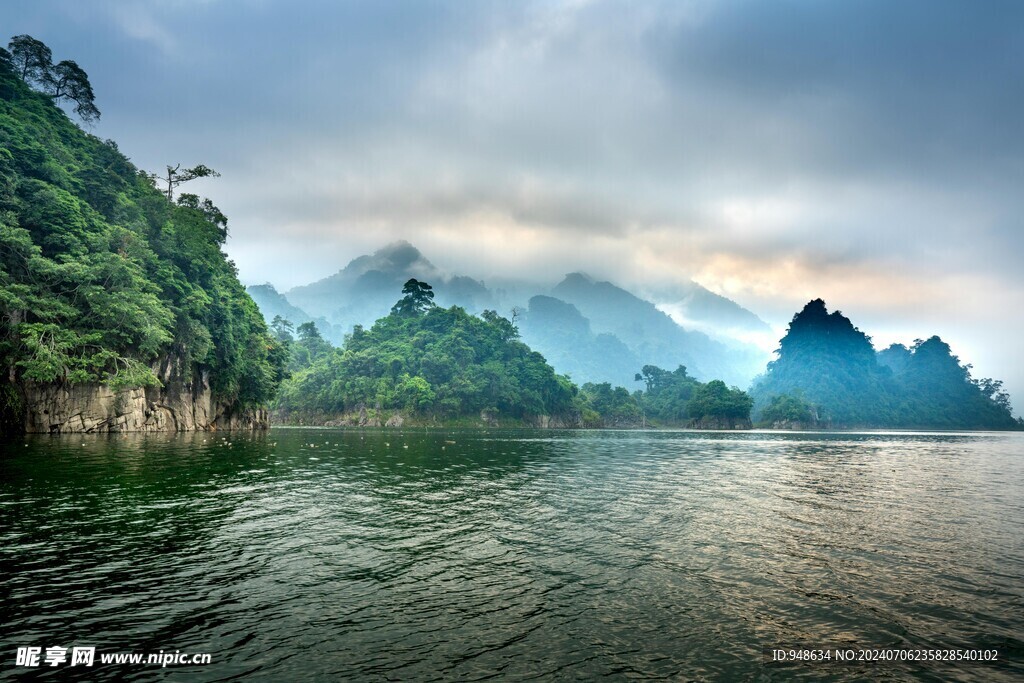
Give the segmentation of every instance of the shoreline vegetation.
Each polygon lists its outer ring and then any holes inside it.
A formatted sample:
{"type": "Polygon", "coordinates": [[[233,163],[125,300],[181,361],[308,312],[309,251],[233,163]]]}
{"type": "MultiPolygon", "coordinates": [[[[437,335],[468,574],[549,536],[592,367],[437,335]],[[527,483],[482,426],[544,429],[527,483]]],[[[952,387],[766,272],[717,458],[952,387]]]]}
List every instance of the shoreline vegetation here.
{"type": "Polygon", "coordinates": [[[432,286],[412,278],[405,283],[402,296],[390,313],[367,330],[357,326],[340,349],[329,345],[310,321],[293,331],[291,323],[277,316],[270,326],[289,356],[286,378],[272,408],[272,419],[281,422],[363,426],[403,426],[406,422],[437,425],[462,424],[589,428],[654,426],[661,422],[708,428],[749,428],[752,400],[745,392],[715,379],[705,384],[689,376],[683,365],[671,372],[648,364],[635,377],[646,384],[646,391],[632,392],[608,383],[575,385],[567,376],[557,374],[544,358],[522,342],[514,323],[490,310],[477,317],[456,306],[445,309],[434,305],[432,286]]]}
{"type": "Polygon", "coordinates": [[[431,284],[410,277],[390,313],[368,328],[356,324],[338,347],[323,339],[314,321],[294,325],[278,315],[268,324],[222,249],[228,237],[228,218],[208,199],[174,191],[189,180],[219,175],[207,166],[168,165],[165,176],[138,170],[114,143],[84,132],[57,104],[64,101],[86,122],[99,118],[86,73],[68,59],[54,65],[49,47],[29,36],[16,36],[0,55],[0,353],[0,432],[63,433],[264,429],[272,423],[375,426],[749,429],[755,427],[819,429],[1023,429],[1024,421],[1013,418],[1009,398],[996,379],[974,379],[938,336],[875,352],[868,337],[817,298],[795,316],[774,360],[747,391],[718,379],[698,380],[682,364],[670,371],[649,363],[637,369],[633,380],[644,387],[633,391],[606,381],[576,384],[523,341],[515,322],[490,309],[476,315],[459,306],[437,306],[431,284]]]}
{"type": "Polygon", "coordinates": [[[688,375],[684,365],[671,372],[648,364],[635,377],[645,388],[632,392],[608,383],[575,385],[522,343],[515,325],[492,310],[475,317],[456,305],[446,310],[434,305],[431,285],[410,278],[392,312],[367,330],[358,325],[340,348],[325,342],[312,321],[297,327],[278,315],[270,327],[289,356],[287,375],[272,406],[271,420],[273,424],[340,427],[677,428],[728,430],[760,428],[803,431],[866,429],[944,430],[1021,429],[1021,421],[1012,418],[1009,401],[998,380],[974,380],[938,336],[909,348],[894,346],[876,355],[867,337],[839,312],[828,313],[823,300],[814,300],[796,315],[780,345],[779,356],[754,383],[750,394],[715,379],[704,384],[688,375]]]}

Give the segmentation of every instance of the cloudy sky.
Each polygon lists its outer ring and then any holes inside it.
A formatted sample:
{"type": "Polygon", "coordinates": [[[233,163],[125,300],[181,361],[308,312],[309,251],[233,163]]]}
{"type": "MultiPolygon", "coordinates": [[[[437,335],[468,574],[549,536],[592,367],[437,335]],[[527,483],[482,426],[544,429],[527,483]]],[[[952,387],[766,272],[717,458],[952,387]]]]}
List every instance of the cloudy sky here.
{"type": "Polygon", "coordinates": [[[332,273],[349,260],[398,238],[409,239],[441,268],[485,279],[505,274],[555,282],[567,271],[582,270],[638,289],[691,279],[738,301],[781,328],[808,298],[822,297],[883,344],[939,333],[980,375],[1004,378],[1019,409],[1024,406],[1024,368],[1018,348],[1024,325],[1024,3],[908,1],[640,2],[290,2],[267,0],[5,0],[0,16],[9,34],[29,33],[50,45],[56,59],[75,58],[90,75],[103,116],[93,132],[114,139],[139,167],[157,171],[168,163],[206,163],[224,175],[189,188],[212,198],[230,218],[229,251],[246,283],[272,282],[282,290],[332,273]]]}

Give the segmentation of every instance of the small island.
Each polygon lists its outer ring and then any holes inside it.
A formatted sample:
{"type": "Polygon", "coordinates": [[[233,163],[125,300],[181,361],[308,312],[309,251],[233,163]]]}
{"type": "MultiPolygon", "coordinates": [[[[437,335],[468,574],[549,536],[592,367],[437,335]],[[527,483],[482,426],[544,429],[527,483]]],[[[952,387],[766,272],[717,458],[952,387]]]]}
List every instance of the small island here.
{"type": "Polygon", "coordinates": [[[764,426],[796,428],[870,429],[1020,429],[1022,420],[1012,418],[1010,399],[997,379],[972,379],[969,366],[962,365],[946,343],[936,336],[916,340],[910,348],[896,343],[877,353],[869,337],[838,311],[828,312],[824,300],[814,299],[795,315],[779,346],[777,359],[768,364],[766,372],[752,384],[755,414],[764,426]]]}

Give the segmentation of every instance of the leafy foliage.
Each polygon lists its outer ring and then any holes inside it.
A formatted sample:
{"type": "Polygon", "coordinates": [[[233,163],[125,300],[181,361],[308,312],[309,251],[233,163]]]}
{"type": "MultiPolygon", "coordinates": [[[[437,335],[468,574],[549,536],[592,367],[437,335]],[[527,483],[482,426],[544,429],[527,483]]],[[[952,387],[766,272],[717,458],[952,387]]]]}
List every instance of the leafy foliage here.
{"type": "Polygon", "coordinates": [[[423,314],[435,305],[433,301],[434,297],[433,287],[426,283],[410,278],[403,287],[402,292],[405,296],[398,301],[392,309],[392,314],[400,316],[415,316],[423,314]]]}
{"type": "Polygon", "coordinates": [[[712,380],[695,389],[692,397],[687,403],[687,411],[691,418],[697,422],[720,419],[735,421],[740,420],[749,420],[753,401],[746,393],[736,388],[729,389],[722,380],[712,380]]]}
{"type": "Polygon", "coordinates": [[[116,388],[158,384],[154,363],[171,355],[185,368],[208,374],[217,399],[247,406],[268,402],[283,374],[284,350],[268,332],[260,314],[237,280],[235,268],[221,250],[227,221],[208,201],[169,203],[147,175],[137,170],[114,145],[82,132],[45,94],[32,91],[22,79],[39,79],[48,67],[40,46],[21,35],[12,42],[13,57],[6,66],[0,59],[0,358],[11,386],[21,382],[107,383],[116,388]]]}
{"type": "Polygon", "coordinates": [[[576,388],[564,377],[557,376],[543,358],[518,340],[518,332],[510,321],[489,310],[481,317],[472,316],[460,307],[442,308],[430,305],[430,285],[418,282],[406,285],[405,295],[390,315],[377,321],[369,331],[357,326],[343,348],[328,348],[311,322],[298,327],[299,339],[293,346],[293,363],[309,362],[309,366],[299,370],[284,384],[276,407],[283,412],[302,414],[345,413],[368,407],[446,419],[481,413],[514,418],[571,411],[576,388]]]}
{"type": "Polygon", "coordinates": [[[28,35],[19,35],[13,37],[8,45],[11,65],[18,75],[24,82],[32,84],[40,84],[44,83],[52,66],[52,52],[44,43],[28,35]]]}
{"type": "Polygon", "coordinates": [[[611,426],[615,427],[638,426],[642,424],[644,418],[643,409],[638,395],[630,394],[624,387],[614,387],[609,383],[587,383],[582,386],[578,403],[585,426],[611,426]]]}
{"type": "Polygon", "coordinates": [[[681,365],[674,371],[668,371],[652,365],[645,365],[640,373],[636,375],[636,381],[645,381],[646,389],[643,395],[643,404],[648,418],[670,424],[683,424],[688,422],[692,416],[688,408],[688,404],[696,390],[700,387],[701,383],[687,374],[687,368],[681,365]]]}
{"type": "Polygon", "coordinates": [[[762,411],[760,417],[761,422],[771,425],[779,423],[794,423],[804,425],[812,424],[816,420],[814,407],[799,394],[795,395],[785,394],[773,396],[766,407],[762,411]]]}

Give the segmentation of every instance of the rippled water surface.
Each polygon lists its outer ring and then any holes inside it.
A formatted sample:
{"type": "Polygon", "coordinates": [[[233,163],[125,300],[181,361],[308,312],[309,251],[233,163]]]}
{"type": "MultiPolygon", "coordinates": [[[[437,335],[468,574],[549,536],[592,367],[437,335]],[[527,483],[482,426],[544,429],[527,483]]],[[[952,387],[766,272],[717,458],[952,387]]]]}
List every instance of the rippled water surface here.
{"type": "Polygon", "coordinates": [[[0,441],[0,641],[3,679],[81,673],[83,668],[14,667],[17,646],[96,646],[99,652],[208,652],[209,666],[95,665],[89,680],[471,680],[484,678],[566,680],[661,678],[676,680],[1020,680],[1024,675],[1024,434],[826,434],[651,432],[429,431],[348,431],[274,428],[269,434],[36,437],[0,441]],[[761,648],[784,643],[929,647],[948,645],[997,646],[1009,664],[914,667],[889,665],[766,666],[761,648]]]}

